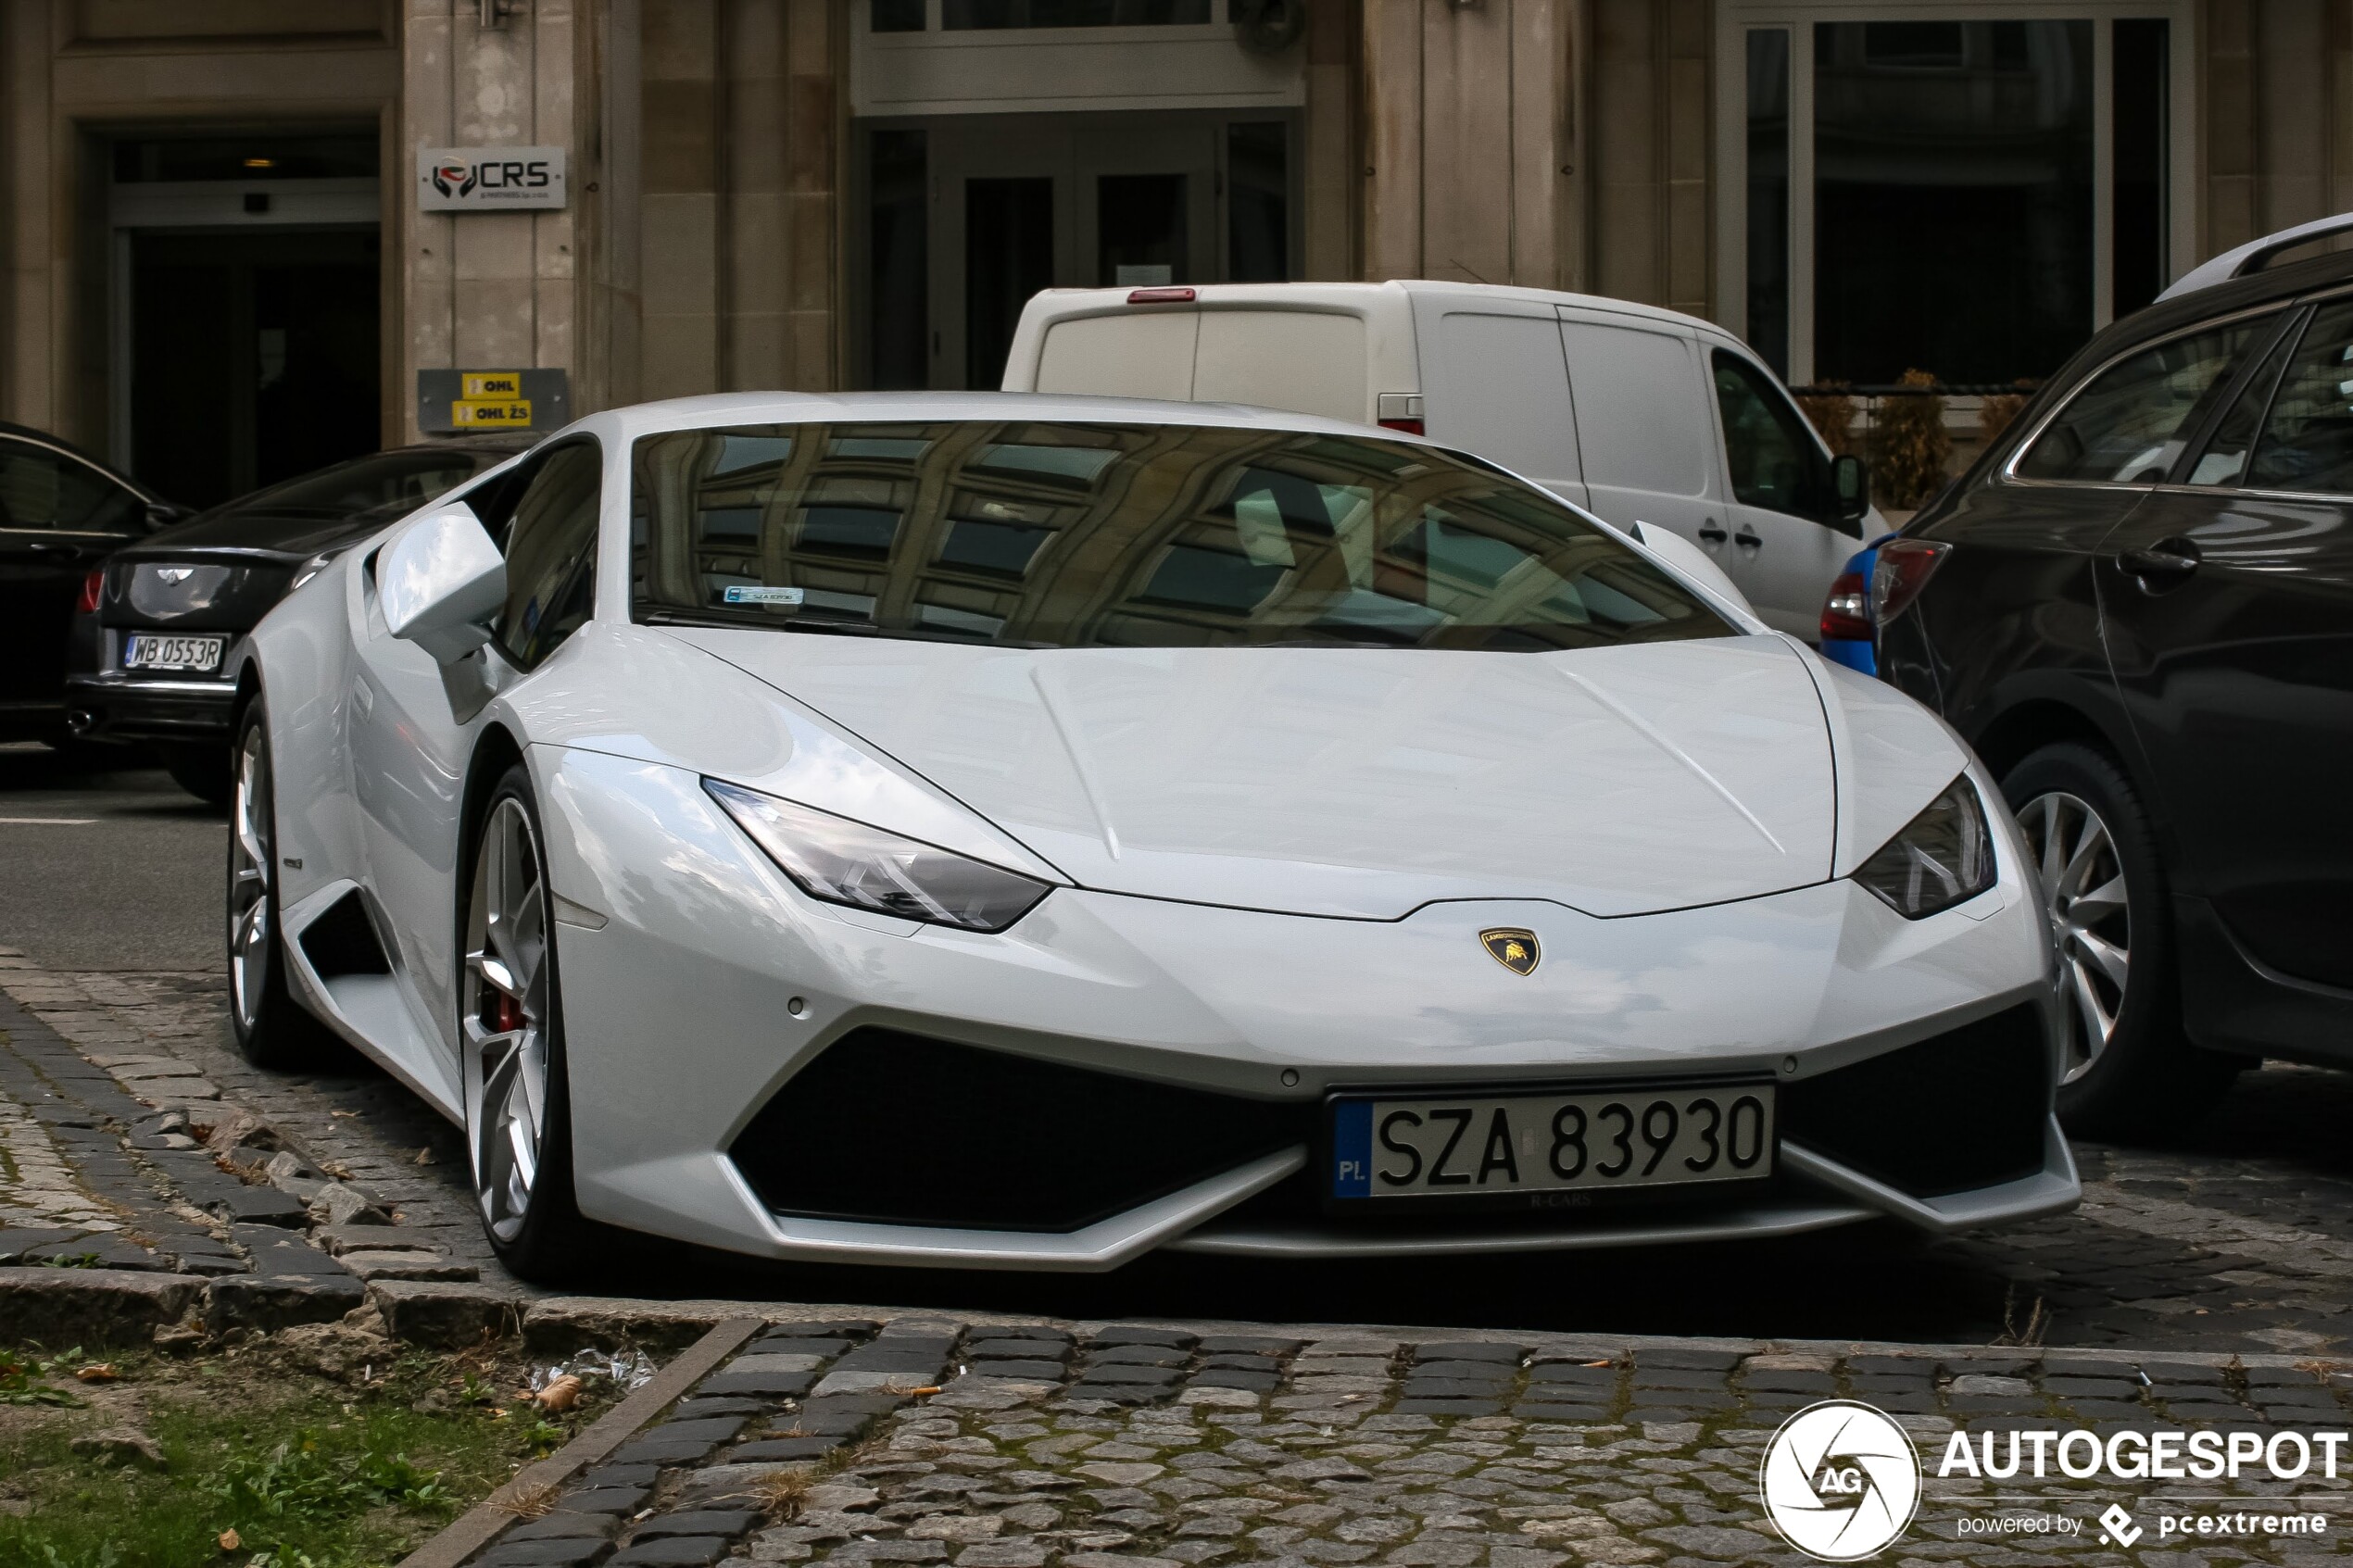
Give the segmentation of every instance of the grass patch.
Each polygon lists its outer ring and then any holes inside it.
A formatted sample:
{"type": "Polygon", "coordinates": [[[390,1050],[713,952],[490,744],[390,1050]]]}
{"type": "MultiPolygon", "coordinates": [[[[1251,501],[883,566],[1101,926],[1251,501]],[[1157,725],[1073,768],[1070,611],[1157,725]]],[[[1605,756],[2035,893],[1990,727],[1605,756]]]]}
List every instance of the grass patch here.
{"type": "Polygon", "coordinates": [[[620,1396],[610,1385],[593,1382],[578,1408],[550,1419],[515,1398],[525,1371],[518,1355],[487,1348],[451,1358],[407,1352],[339,1378],[278,1354],[267,1339],[181,1361],[147,1355],[117,1358],[118,1379],[100,1387],[74,1386],[64,1357],[0,1348],[0,1366],[15,1365],[20,1402],[0,1409],[0,1568],[352,1568],[392,1563],[532,1461],[547,1454],[620,1396]],[[126,1426],[144,1432],[162,1451],[161,1469],[73,1450],[74,1438],[126,1426]],[[71,1409],[27,1398],[54,1380],[71,1386],[71,1409]]]}

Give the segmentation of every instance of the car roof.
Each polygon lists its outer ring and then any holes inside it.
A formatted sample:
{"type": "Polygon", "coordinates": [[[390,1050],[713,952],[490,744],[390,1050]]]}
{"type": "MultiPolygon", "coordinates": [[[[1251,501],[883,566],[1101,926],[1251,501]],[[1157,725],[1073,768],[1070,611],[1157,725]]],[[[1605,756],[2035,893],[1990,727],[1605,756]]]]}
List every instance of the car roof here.
{"type": "Polygon", "coordinates": [[[984,391],[980,392],[745,393],[705,395],[635,405],[587,415],[571,428],[628,438],[638,434],[740,423],[997,421],[1020,419],[1043,422],[1148,424],[1254,429],[1412,441],[1416,437],[1349,421],[1229,403],[1178,402],[1126,397],[984,391]]]}
{"type": "Polygon", "coordinates": [[[100,457],[62,437],[43,430],[0,420],[0,435],[27,439],[61,450],[97,469],[148,501],[161,499],[153,489],[126,474],[100,457]]]}

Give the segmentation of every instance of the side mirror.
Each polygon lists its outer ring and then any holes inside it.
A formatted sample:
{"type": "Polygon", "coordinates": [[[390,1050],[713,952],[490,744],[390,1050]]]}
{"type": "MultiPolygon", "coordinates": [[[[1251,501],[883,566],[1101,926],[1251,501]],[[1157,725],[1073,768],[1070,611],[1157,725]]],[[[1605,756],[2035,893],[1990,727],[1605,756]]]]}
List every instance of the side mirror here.
{"type": "Polygon", "coordinates": [[[1834,457],[1831,463],[1831,486],[1839,518],[1843,521],[1856,521],[1867,516],[1870,507],[1869,472],[1860,459],[1852,454],[1834,457]]]}
{"type": "Polygon", "coordinates": [[[380,601],[390,634],[413,642],[442,664],[454,663],[490,641],[490,622],[503,607],[506,596],[505,559],[469,507],[459,502],[427,512],[403,529],[378,554],[375,576],[380,601]]]}
{"type": "Polygon", "coordinates": [[[188,520],[195,514],[195,508],[168,502],[148,503],[144,508],[143,521],[145,528],[150,533],[188,520]]]}

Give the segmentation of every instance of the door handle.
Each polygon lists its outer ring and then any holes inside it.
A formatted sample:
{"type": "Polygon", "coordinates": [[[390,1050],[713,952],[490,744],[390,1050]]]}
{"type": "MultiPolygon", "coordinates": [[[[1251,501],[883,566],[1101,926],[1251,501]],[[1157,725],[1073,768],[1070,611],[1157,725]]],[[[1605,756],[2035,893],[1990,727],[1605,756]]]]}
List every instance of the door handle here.
{"type": "Polygon", "coordinates": [[[2149,546],[2126,549],[2119,553],[2117,559],[2122,569],[2138,579],[2171,583],[2184,579],[2196,571],[2200,564],[2200,553],[2195,542],[2185,538],[2174,537],[2161,540],[2149,546]]]}
{"type": "Polygon", "coordinates": [[[1725,542],[1729,535],[1720,523],[1713,519],[1705,519],[1698,531],[1698,538],[1710,543],[1718,544],[1725,542]]]}
{"type": "Polygon", "coordinates": [[[83,546],[72,544],[45,541],[31,541],[28,546],[32,553],[49,555],[63,555],[78,558],[83,552],[83,546]]]}
{"type": "Polygon", "coordinates": [[[1751,548],[1761,548],[1762,539],[1750,525],[1743,523],[1734,536],[1735,545],[1751,548]]]}

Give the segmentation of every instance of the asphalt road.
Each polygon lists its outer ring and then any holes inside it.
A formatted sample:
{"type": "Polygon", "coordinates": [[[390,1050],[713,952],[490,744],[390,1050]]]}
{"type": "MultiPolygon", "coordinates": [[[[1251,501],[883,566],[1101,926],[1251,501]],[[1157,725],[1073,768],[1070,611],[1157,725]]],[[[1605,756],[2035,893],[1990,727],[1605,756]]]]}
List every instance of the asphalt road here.
{"type": "Polygon", "coordinates": [[[22,949],[45,967],[62,970],[191,970],[215,967],[221,960],[220,900],[226,852],[224,813],[196,801],[133,752],[121,754],[130,767],[94,768],[34,743],[0,746],[0,945],[22,949]]]}

